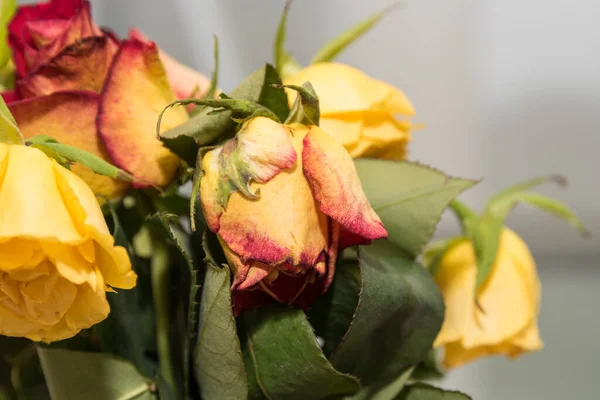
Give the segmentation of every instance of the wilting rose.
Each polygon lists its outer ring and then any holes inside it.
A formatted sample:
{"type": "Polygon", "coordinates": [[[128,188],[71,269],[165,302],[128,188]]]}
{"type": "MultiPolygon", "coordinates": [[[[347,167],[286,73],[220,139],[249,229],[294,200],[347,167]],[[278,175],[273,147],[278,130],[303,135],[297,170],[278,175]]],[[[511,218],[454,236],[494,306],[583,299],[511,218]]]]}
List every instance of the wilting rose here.
{"type": "Polygon", "coordinates": [[[365,244],[373,240],[387,237],[387,232],[363,193],[353,162],[344,148],[317,126],[305,126],[297,124],[285,126],[266,118],[259,117],[245,123],[236,137],[204,155],[202,162],[201,196],[202,208],[210,229],[217,234],[234,274],[233,301],[236,313],[273,300],[305,308],[328,288],[334,276],[337,255],[340,249],[358,243],[365,244]]]}
{"type": "MultiPolygon", "coordinates": [[[[49,135],[64,143],[89,151],[130,172],[139,180],[135,186],[165,186],[171,182],[180,164],[180,160],[162,145],[155,135],[155,125],[158,115],[165,105],[175,100],[174,88],[187,97],[195,88],[206,90],[208,85],[206,78],[175,62],[137,31],[132,31],[128,39],[120,40],[112,33],[101,29],[91,19],[89,2],[82,0],[53,0],[48,3],[20,6],[9,27],[9,37],[16,69],[17,80],[15,91],[2,93],[25,137],[43,134],[49,135]],[[169,77],[173,78],[173,88],[169,82],[169,77]],[[184,94],[187,85],[189,92],[184,94]]],[[[75,166],[73,170],[88,183],[95,193],[111,198],[118,198],[128,188],[127,184],[94,174],[84,166],[75,166]]],[[[166,113],[162,129],[167,130],[186,121],[189,115],[180,108],[166,113]]]]}
{"type": "Polygon", "coordinates": [[[0,335],[27,337],[32,340],[49,342],[68,338],[105,319],[110,310],[105,294],[113,287],[127,289],[135,287],[136,277],[125,249],[114,244],[94,194],[78,176],[56,163],[39,150],[26,146],[0,144],[0,256],[0,335]]]}
{"type": "MultiPolygon", "coordinates": [[[[342,143],[352,157],[370,157],[401,160],[405,158],[407,145],[411,138],[411,124],[406,120],[399,120],[396,116],[411,117],[415,111],[407,97],[398,89],[384,82],[372,78],[355,68],[339,63],[327,62],[308,66],[297,74],[285,79],[286,84],[301,85],[305,82],[310,82],[320,100],[321,120],[320,126],[329,134],[342,143]]],[[[289,90],[290,101],[296,98],[296,93],[289,90]]]]}
{"type": "Polygon", "coordinates": [[[537,324],[541,289],[534,261],[525,243],[512,231],[505,228],[502,234],[497,257],[491,274],[481,287],[477,297],[480,307],[475,304],[474,293],[477,271],[476,260],[471,242],[466,240],[456,244],[444,255],[434,278],[443,293],[446,306],[445,321],[434,345],[445,348],[444,364],[449,368],[459,366],[484,356],[502,354],[514,357],[524,352],[539,350],[543,345],[540,339],[537,324]]]}

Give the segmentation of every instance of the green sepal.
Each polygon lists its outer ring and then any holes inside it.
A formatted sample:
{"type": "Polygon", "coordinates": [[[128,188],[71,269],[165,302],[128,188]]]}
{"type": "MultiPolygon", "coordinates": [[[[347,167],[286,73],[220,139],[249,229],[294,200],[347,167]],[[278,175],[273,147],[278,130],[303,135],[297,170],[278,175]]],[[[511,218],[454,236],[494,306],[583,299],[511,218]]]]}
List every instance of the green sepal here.
{"type": "Polygon", "coordinates": [[[272,85],[277,88],[287,88],[299,92],[291,111],[285,122],[287,124],[297,122],[306,125],[319,125],[320,119],[319,99],[310,82],[305,82],[302,86],[292,85],[272,85]]]}
{"type": "Polygon", "coordinates": [[[115,179],[130,182],[134,182],[138,181],[135,177],[123,170],[118,168],[99,157],[93,154],[75,147],[61,143],[51,137],[44,135],[39,135],[26,140],[26,144],[44,151],[48,156],[54,156],[57,162],[64,166],[69,163],[76,162],[86,166],[91,169],[94,173],[115,179]]]}
{"type": "Polygon", "coordinates": [[[299,72],[303,67],[285,50],[285,45],[287,22],[288,15],[292,0],[287,0],[284,6],[276,33],[274,43],[274,61],[275,67],[281,76],[286,77],[292,76],[299,72]]]}
{"type": "MultiPolygon", "coordinates": [[[[198,111],[188,121],[169,130],[161,133],[160,138],[164,145],[184,160],[191,166],[196,165],[196,159],[200,148],[216,144],[235,135],[236,124],[232,118],[232,111],[224,110],[217,114],[213,114],[211,107],[197,107],[198,111]]],[[[267,64],[252,73],[230,92],[227,98],[247,100],[258,103],[268,108],[276,114],[280,120],[284,120],[289,112],[286,96],[283,90],[273,88],[270,84],[281,83],[280,77],[271,65],[267,64]]]]}
{"type": "Polygon", "coordinates": [[[325,44],[313,57],[310,62],[310,64],[314,64],[323,62],[327,62],[332,60],[356,40],[368,32],[393,8],[397,5],[397,3],[382,10],[353,26],[325,44]]]}
{"type": "Polygon", "coordinates": [[[211,80],[210,87],[208,91],[204,97],[210,99],[214,98],[217,90],[218,85],[219,69],[219,44],[218,37],[214,34],[214,59],[215,63],[213,72],[211,76],[211,80]]]}
{"type": "Polygon", "coordinates": [[[528,180],[511,186],[490,197],[482,215],[478,216],[473,210],[458,200],[453,201],[450,207],[455,213],[461,223],[465,236],[472,241],[477,261],[477,275],[475,293],[488,278],[495,262],[505,221],[508,215],[518,203],[524,203],[564,219],[584,236],[589,235],[582,222],[573,211],[560,202],[545,196],[528,192],[534,188],[545,183],[554,183],[564,187],[568,182],[563,176],[555,174],[528,180]]]}
{"type": "MultiPolygon", "coordinates": [[[[241,99],[235,99],[227,97],[222,97],[219,99],[196,99],[192,98],[179,100],[174,101],[165,107],[160,113],[157,121],[156,130],[157,137],[161,140],[160,127],[163,115],[169,108],[180,105],[186,105],[193,104],[201,106],[207,106],[213,108],[207,115],[212,115],[227,110],[242,116],[241,122],[257,117],[264,117],[269,118],[277,122],[280,122],[279,118],[269,109],[255,102],[241,99]]],[[[233,119],[239,122],[239,119],[233,119]]]]}
{"type": "Polygon", "coordinates": [[[16,121],[8,108],[2,96],[0,96],[0,142],[8,144],[24,144],[24,140],[22,134],[19,129],[17,125],[16,121]]]}

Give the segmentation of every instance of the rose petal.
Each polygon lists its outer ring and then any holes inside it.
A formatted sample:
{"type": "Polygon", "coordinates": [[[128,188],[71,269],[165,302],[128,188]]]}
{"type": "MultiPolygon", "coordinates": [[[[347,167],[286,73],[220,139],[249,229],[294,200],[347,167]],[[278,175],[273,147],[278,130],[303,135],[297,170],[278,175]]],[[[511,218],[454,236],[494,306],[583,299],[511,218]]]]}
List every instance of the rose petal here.
{"type": "Polygon", "coordinates": [[[59,19],[67,20],[74,16],[78,10],[80,10],[87,1],[79,0],[53,0],[49,2],[29,5],[20,5],[8,26],[9,32],[9,41],[13,54],[13,60],[15,64],[17,76],[22,77],[26,75],[27,69],[23,53],[25,45],[35,46],[27,23],[33,21],[59,19]]]}
{"type": "Polygon", "coordinates": [[[55,163],[39,150],[31,147],[0,144],[0,240],[18,237],[42,240],[52,240],[64,243],[79,243],[84,239],[74,222],[69,211],[65,206],[63,198],[56,184],[53,167],[55,163]]]}
{"type": "MultiPolygon", "coordinates": [[[[152,42],[143,42],[133,39],[122,42],[108,75],[101,97],[97,126],[108,152],[116,165],[128,171],[144,183],[136,185],[142,187],[151,185],[164,186],[170,183],[180,163],[179,158],[165,148],[155,134],[157,117],[166,105],[172,102],[175,98],[167,80],[164,68],[160,61],[156,45],[152,42]]],[[[162,120],[162,129],[167,130],[184,122],[189,118],[184,108],[175,107],[165,113],[162,120]]]]}
{"type": "Polygon", "coordinates": [[[85,2],[80,10],[78,10],[73,17],[69,19],[66,26],[61,35],[57,37],[54,41],[43,47],[38,49],[33,58],[25,57],[28,64],[29,70],[36,70],[41,66],[47,63],[62,52],[64,48],[73,44],[84,38],[103,35],[100,30],[91,19],[90,4],[85,2]]]}
{"type": "Polygon", "coordinates": [[[68,20],[54,19],[49,19],[47,20],[40,20],[28,21],[25,23],[34,44],[36,48],[40,48],[49,44],[60,37],[60,36],[68,26],[68,20]]]}
{"type": "MultiPolygon", "coordinates": [[[[329,235],[328,218],[318,209],[307,181],[302,172],[302,161],[299,157],[291,168],[282,170],[265,183],[252,183],[250,187],[253,194],[260,190],[260,199],[252,199],[239,192],[234,192],[229,199],[226,209],[219,218],[217,233],[234,252],[245,262],[252,260],[258,261],[271,265],[277,265],[285,262],[308,269],[313,267],[323,252],[327,251],[329,235]]],[[[305,132],[293,132],[292,143],[296,153],[302,152],[302,139],[305,132]]],[[[205,199],[216,194],[209,194],[210,187],[204,187],[205,177],[201,183],[201,196],[203,203],[203,210],[207,209],[205,199]]],[[[210,157],[203,165],[204,169],[212,162],[209,152],[205,157],[210,157]]],[[[267,143],[280,143],[277,139],[267,143]]],[[[254,154],[249,148],[248,154],[254,154]]]]}
{"type": "MultiPolygon", "coordinates": [[[[317,126],[312,126],[303,141],[304,148],[302,154],[304,174],[307,178],[315,198],[321,211],[335,220],[347,231],[368,241],[387,237],[387,233],[380,219],[369,203],[362,189],[353,161],[343,146],[317,126]]],[[[358,239],[341,233],[340,246],[342,248],[355,243],[358,239]]]]}
{"type": "Polygon", "coordinates": [[[20,100],[20,96],[16,91],[12,90],[8,90],[1,93],[3,100],[8,104],[12,102],[20,100]]]}
{"type": "Polygon", "coordinates": [[[17,88],[23,98],[47,95],[59,91],[76,90],[100,92],[103,86],[109,66],[116,51],[115,45],[105,37],[97,36],[82,39],[65,48],[54,58],[23,79],[16,82],[17,88]]]}
{"type": "MultiPolygon", "coordinates": [[[[91,92],[72,92],[53,93],[52,95],[33,98],[9,104],[9,108],[16,120],[23,134],[26,139],[40,134],[46,134],[61,142],[89,152],[111,162],[107,152],[97,133],[96,124],[99,96],[91,92]]],[[[72,171],[84,179],[94,193],[112,199],[120,197],[128,188],[128,183],[116,180],[96,174],[88,168],[82,165],[77,164],[72,166],[72,171]]]]}
{"type": "MultiPolygon", "coordinates": [[[[168,79],[177,99],[182,99],[192,97],[200,98],[206,94],[210,87],[211,82],[209,78],[193,69],[179,62],[159,48],[159,56],[165,68],[168,79]]],[[[129,32],[129,37],[143,41],[148,41],[148,39],[139,29],[131,29],[129,32]]]]}
{"type": "MultiPolygon", "coordinates": [[[[407,97],[398,89],[382,81],[370,77],[358,69],[339,63],[318,63],[305,68],[296,75],[286,80],[285,84],[293,84],[300,85],[308,81],[313,87],[319,98],[321,116],[325,117],[329,114],[335,113],[374,110],[379,110],[395,114],[414,115],[414,109],[407,97]]],[[[291,91],[287,93],[291,102],[295,99],[295,95],[291,91]]]]}

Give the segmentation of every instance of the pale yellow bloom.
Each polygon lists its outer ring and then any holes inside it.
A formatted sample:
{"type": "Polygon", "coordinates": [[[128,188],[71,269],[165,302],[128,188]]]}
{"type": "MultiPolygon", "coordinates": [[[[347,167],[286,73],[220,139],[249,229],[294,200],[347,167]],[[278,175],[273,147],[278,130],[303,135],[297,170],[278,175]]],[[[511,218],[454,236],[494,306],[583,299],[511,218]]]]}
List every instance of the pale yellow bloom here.
{"type": "MultiPolygon", "coordinates": [[[[370,77],[358,69],[339,63],[328,62],[309,66],[290,78],[285,79],[286,84],[301,85],[306,82],[310,82],[319,98],[321,118],[320,127],[343,144],[352,157],[372,157],[390,159],[405,159],[407,143],[411,140],[411,123],[398,117],[411,117],[415,112],[413,106],[404,94],[398,89],[386,83],[370,77]]],[[[289,90],[290,103],[296,98],[295,92],[289,90]]]]}
{"type": "Polygon", "coordinates": [[[443,294],[446,307],[445,321],[434,345],[445,348],[444,365],[449,368],[456,367],[472,361],[480,357],[499,354],[515,357],[524,352],[529,352],[541,349],[543,345],[539,336],[537,321],[540,303],[541,288],[532,256],[523,240],[511,230],[505,228],[502,234],[496,261],[489,277],[479,290],[477,298],[483,310],[479,310],[474,300],[474,291],[476,279],[476,260],[471,242],[466,240],[455,245],[444,255],[439,266],[435,279],[443,294]]]}
{"type": "Polygon", "coordinates": [[[49,342],[68,338],[106,318],[110,310],[105,294],[113,288],[131,288],[135,286],[136,277],[125,249],[115,245],[97,201],[90,188],[76,175],[49,158],[39,150],[26,146],[0,144],[0,335],[27,337],[36,341],[49,342]]]}

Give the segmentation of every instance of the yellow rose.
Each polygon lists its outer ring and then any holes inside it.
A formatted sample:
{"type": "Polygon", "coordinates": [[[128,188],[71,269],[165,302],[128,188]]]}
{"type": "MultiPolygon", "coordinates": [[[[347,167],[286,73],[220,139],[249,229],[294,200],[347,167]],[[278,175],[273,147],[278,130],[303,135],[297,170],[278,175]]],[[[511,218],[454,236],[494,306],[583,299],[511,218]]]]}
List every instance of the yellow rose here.
{"type": "Polygon", "coordinates": [[[537,274],[535,263],[525,243],[512,231],[505,228],[502,233],[496,260],[490,275],[481,287],[477,297],[481,307],[481,311],[474,302],[474,292],[477,270],[473,247],[470,241],[464,240],[451,247],[441,260],[435,278],[443,294],[446,306],[445,322],[434,344],[445,348],[444,365],[449,368],[460,366],[483,356],[500,354],[515,357],[524,352],[529,352],[541,349],[543,345],[540,339],[537,324],[537,316],[539,311],[541,287],[537,274]]]}
{"type": "Polygon", "coordinates": [[[246,123],[236,137],[206,154],[202,162],[201,198],[203,211],[210,229],[217,234],[235,276],[232,288],[235,313],[274,300],[306,309],[333,281],[338,250],[354,244],[364,244],[379,238],[387,237],[387,232],[363,193],[353,162],[344,148],[318,127],[296,124],[285,126],[260,116],[246,123]]]}
{"type": "Polygon", "coordinates": [[[37,149],[20,145],[0,144],[0,335],[27,337],[35,341],[50,342],[68,338],[106,318],[110,310],[105,295],[113,287],[129,289],[136,285],[136,277],[125,249],[115,245],[107,227],[98,203],[90,188],[76,175],[58,164],[37,149]]]}
{"type": "MultiPolygon", "coordinates": [[[[339,63],[327,62],[308,66],[295,75],[284,80],[286,84],[302,85],[306,81],[310,82],[319,98],[321,115],[320,124],[322,129],[342,143],[353,158],[362,157],[371,157],[400,160],[405,158],[407,144],[411,139],[411,124],[406,120],[397,120],[396,115],[408,117],[415,114],[413,106],[404,94],[396,88],[384,82],[372,78],[352,67],[339,63]]],[[[295,92],[289,90],[290,103],[296,98],[295,92]]]]}

